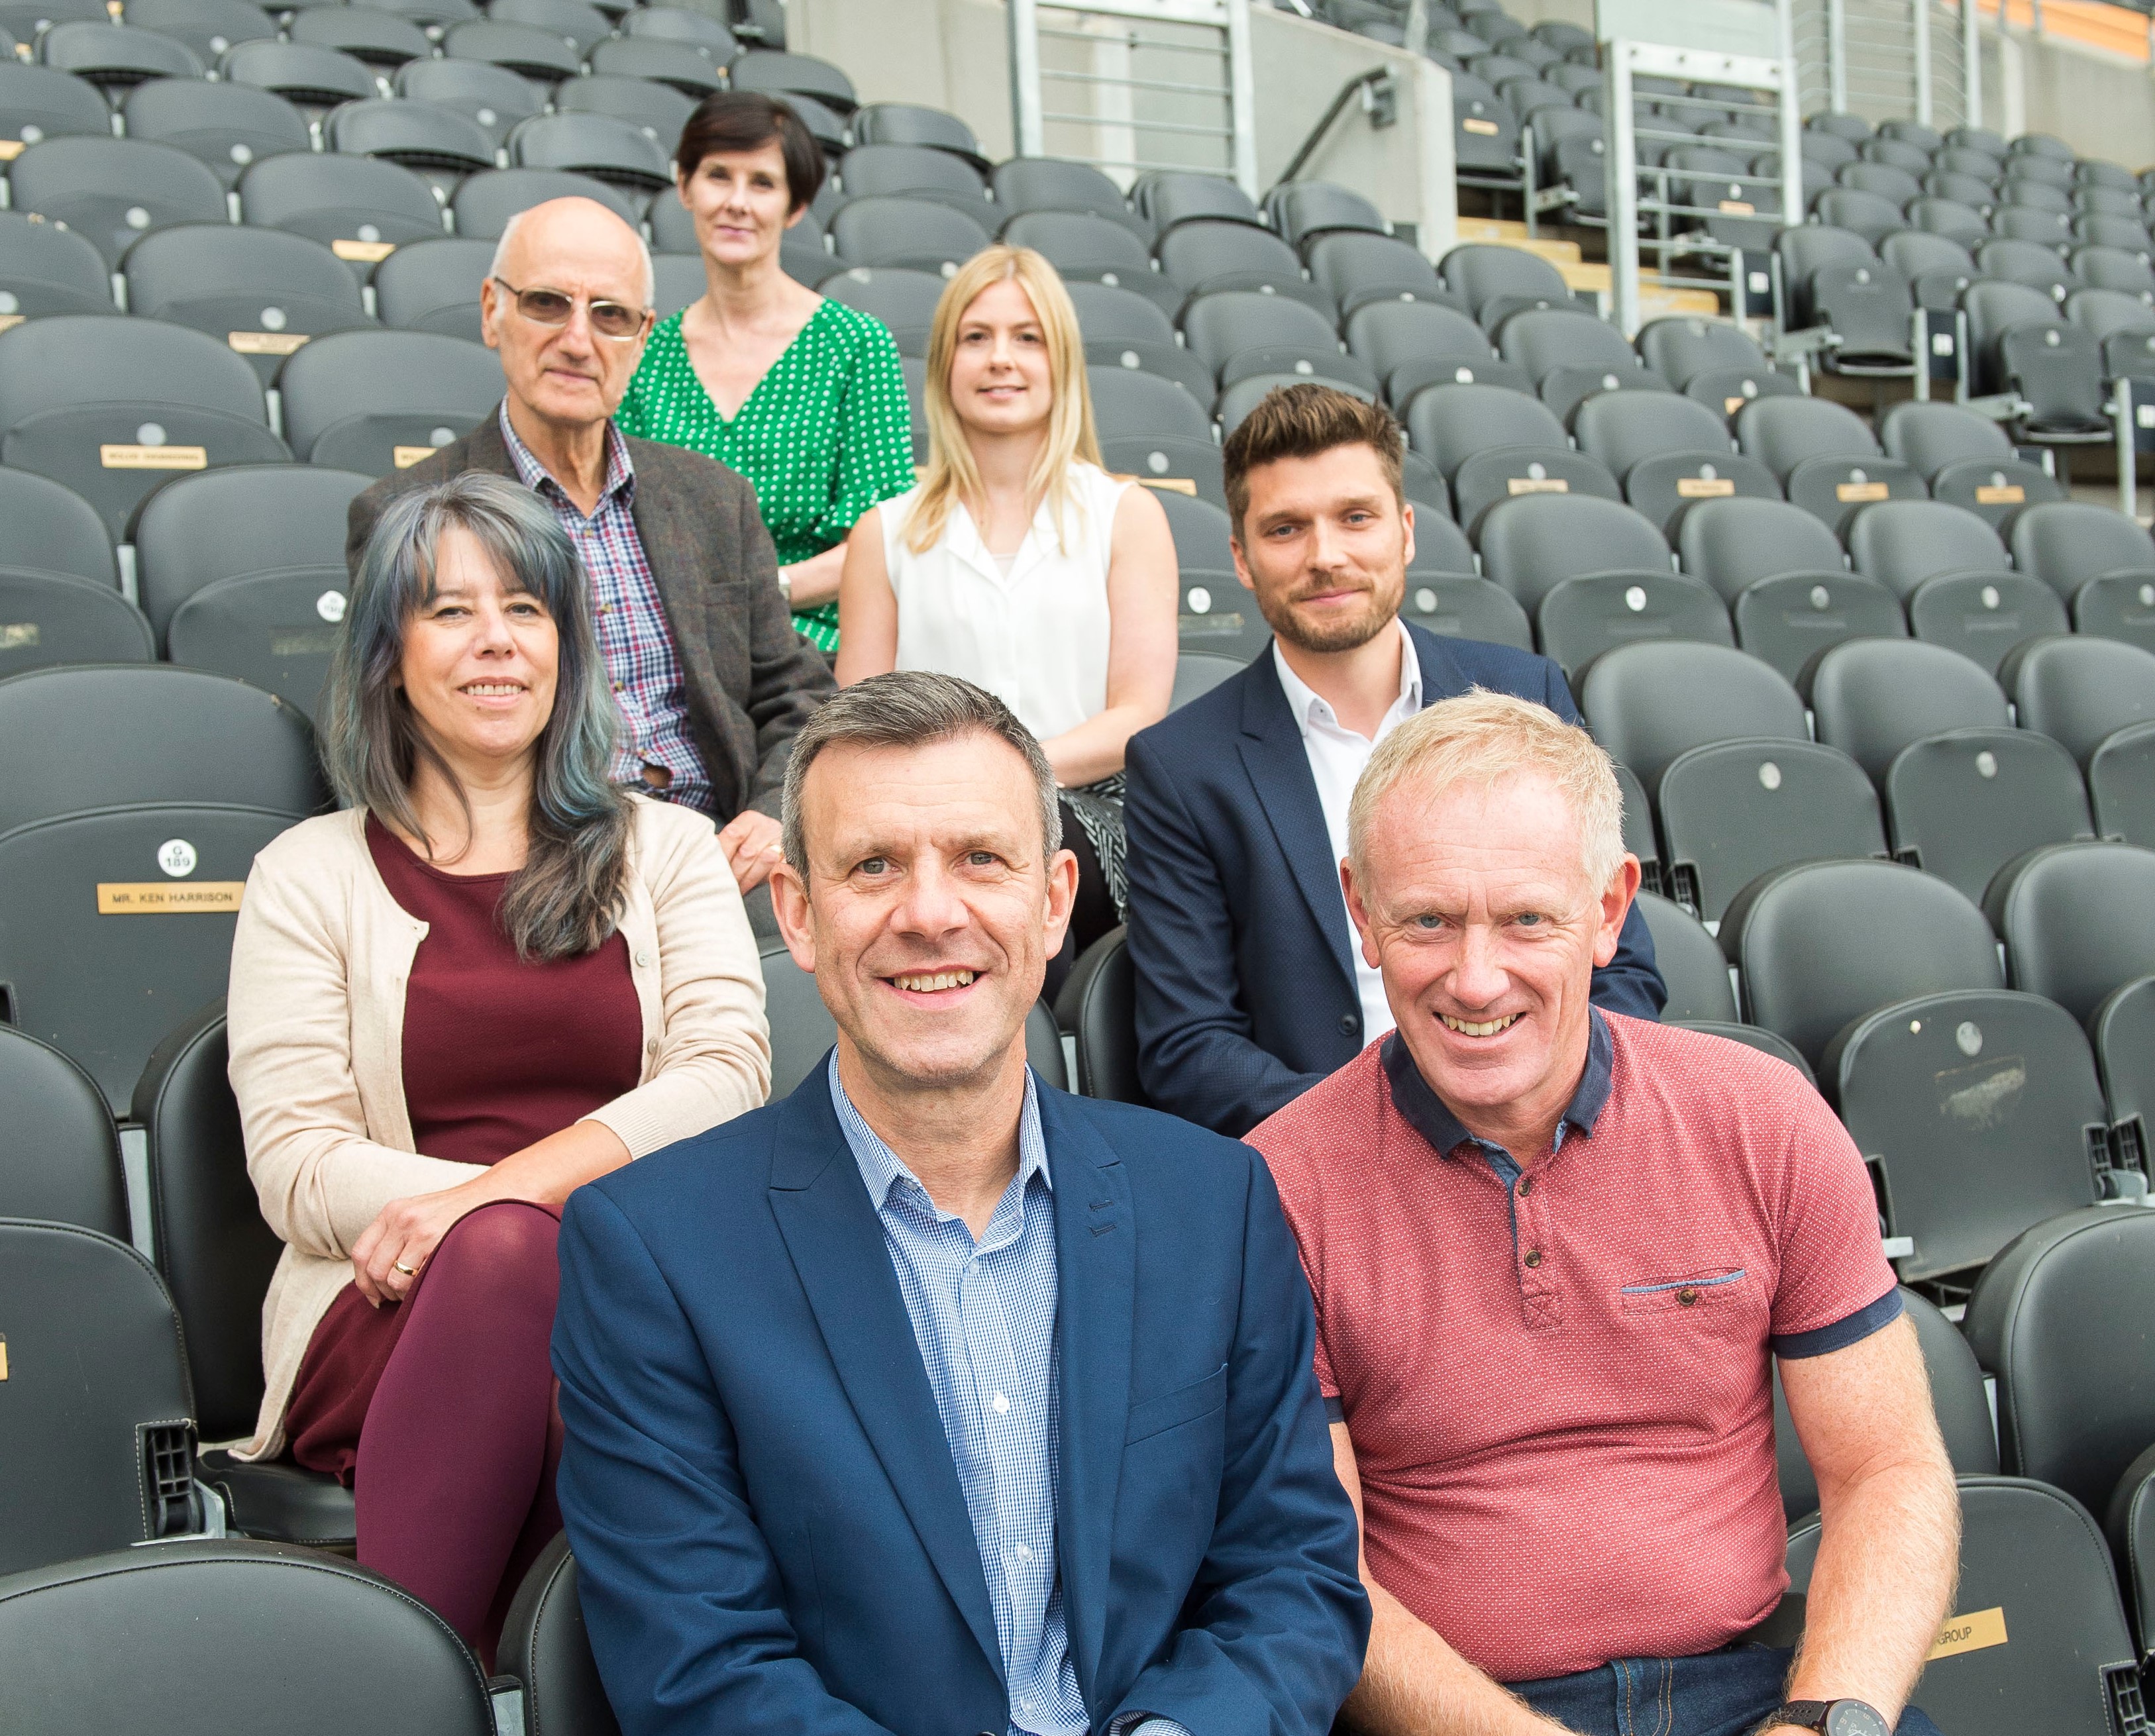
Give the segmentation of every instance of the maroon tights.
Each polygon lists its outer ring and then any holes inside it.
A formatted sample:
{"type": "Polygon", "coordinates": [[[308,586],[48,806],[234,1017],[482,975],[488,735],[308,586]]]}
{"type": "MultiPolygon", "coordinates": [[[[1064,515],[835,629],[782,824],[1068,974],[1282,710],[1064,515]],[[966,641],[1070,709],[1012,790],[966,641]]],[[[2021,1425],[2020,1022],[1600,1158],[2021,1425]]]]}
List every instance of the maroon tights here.
{"type": "MultiPolygon", "coordinates": [[[[562,1524],[554,1492],[561,1437],[547,1351],[558,1289],[557,1215],[543,1206],[499,1201],[473,1211],[451,1227],[402,1304],[377,1310],[346,1302],[319,1329],[301,1383],[313,1390],[340,1386],[343,1415],[361,1412],[353,1471],[359,1562],[396,1581],[436,1609],[490,1663],[502,1620],[525,1570],[562,1524]]],[[[324,1457],[325,1429],[317,1427],[306,1441],[294,1429],[295,1458],[324,1457]]]]}

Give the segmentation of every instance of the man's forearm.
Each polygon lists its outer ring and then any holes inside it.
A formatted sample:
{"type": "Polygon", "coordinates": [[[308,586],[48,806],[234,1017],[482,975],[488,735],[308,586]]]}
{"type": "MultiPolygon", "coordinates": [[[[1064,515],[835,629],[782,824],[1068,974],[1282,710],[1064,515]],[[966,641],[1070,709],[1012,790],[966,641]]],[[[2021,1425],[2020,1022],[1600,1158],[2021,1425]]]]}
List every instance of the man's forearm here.
{"type": "Polygon", "coordinates": [[[1890,1723],[1897,1722],[1950,1606],[1958,1573],[1959,1514],[1950,1465],[1926,1458],[1881,1466],[1824,1507],[1821,1539],[1807,1599],[1805,1635],[1790,1682],[1789,1698],[1798,1699],[1858,1698],[1875,1707],[1890,1723]]]}
{"type": "Polygon", "coordinates": [[[1350,1727],[1372,1736],[1567,1736],[1565,1727],[1539,1714],[1458,1655],[1436,1633],[1365,1574],[1363,1580],[1373,1603],[1373,1626],[1362,1678],[1341,1713],[1350,1727]]]}

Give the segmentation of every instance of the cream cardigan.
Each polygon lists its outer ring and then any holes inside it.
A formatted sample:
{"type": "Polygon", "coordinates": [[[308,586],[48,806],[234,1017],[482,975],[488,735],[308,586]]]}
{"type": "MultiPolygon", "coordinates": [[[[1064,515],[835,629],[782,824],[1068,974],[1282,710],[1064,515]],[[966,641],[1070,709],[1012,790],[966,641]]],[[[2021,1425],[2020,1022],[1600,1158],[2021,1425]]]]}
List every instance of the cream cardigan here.
{"type": "MultiPolygon", "coordinates": [[[[417,1153],[402,1085],[402,1023],[407,975],[427,927],[397,905],[376,870],[364,838],[365,810],[348,810],[305,821],[279,837],[256,857],[236,927],[228,998],[229,1075],[242,1115],[248,1168],[266,1219],[286,1244],[263,1308],[265,1392],[254,1436],[233,1451],[240,1459],[272,1458],[283,1450],[284,1410],[311,1334],[352,1274],[348,1252],[390,1200],[458,1186],[480,1168],[417,1153]]],[[[761,1105],[769,1091],[770,1052],[759,957],[735,879],[709,819],[678,806],[635,797],[630,872],[621,924],[642,1015],[644,1057],[638,1087],[592,1112],[637,1158],[761,1105]]]]}

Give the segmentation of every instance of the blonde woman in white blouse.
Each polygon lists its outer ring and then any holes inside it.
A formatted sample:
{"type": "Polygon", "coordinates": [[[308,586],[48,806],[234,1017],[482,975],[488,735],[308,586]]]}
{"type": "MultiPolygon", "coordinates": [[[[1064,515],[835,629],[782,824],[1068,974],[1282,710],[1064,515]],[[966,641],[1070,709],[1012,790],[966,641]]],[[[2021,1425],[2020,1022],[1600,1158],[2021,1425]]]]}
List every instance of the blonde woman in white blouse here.
{"type": "Polygon", "coordinates": [[[1166,515],[1144,488],[1101,468],[1076,312],[1054,268],[1032,250],[998,245],[979,253],[950,279],[937,307],[925,370],[930,460],[917,487],[863,515],[849,538],[841,584],[840,686],[899,668],[959,675],[1001,697],[1039,738],[1065,789],[1066,840],[1080,855],[1079,896],[1064,962],[1119,920],[1124,888],[1120,788],[1127,740],[1167,712],[1177,655],[1178,570],[1166,515]]]}

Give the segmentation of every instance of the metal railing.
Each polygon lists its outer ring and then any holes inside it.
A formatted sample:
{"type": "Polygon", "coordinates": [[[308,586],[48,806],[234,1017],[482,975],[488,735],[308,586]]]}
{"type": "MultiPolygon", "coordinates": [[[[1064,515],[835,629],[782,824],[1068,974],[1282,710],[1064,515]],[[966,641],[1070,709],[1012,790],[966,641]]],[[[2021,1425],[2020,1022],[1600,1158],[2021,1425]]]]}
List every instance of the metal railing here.
{"type": "Polygon", "coordinates": [[[1796,0],[1791,9],[1793,34],[1804,110],[1907,116],[1937,129],[1982,125],[1981,67],[1978,5],[1948,7],[1934,0],[1796,0]]]}

